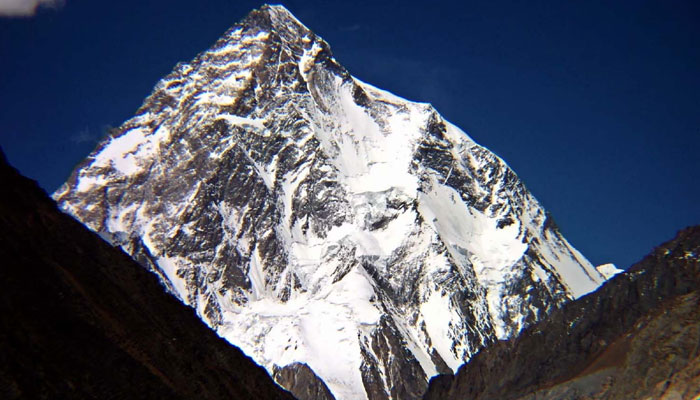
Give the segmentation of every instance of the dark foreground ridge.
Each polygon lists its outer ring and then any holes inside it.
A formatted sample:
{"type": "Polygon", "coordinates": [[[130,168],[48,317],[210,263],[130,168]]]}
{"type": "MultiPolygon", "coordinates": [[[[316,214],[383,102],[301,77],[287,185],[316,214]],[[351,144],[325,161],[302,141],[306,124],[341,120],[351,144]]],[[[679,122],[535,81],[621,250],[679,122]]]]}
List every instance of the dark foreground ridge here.
{"type": "Polygon", "coordinates": [[[0,150],[0,180],[4,189],[0,201],[0,285],[0,399],[32,398],[71,399],[79,398],[122,399],[293,399],[291,395],[277,386],[263,369],[204,325],[193,311],[165,292],[155,276],[145,270],[122,251],[112,247],[79,223],[58,210],[55,204],[35,182],[23,177],[8,165],[0,150]]]}
{"type": "Polygon", "coordinates": [[[541,322],[524,331],[516,340],[498,343],[482,351],[459,370],[456,376],[439,376],[431,380],[426,399],[539,399],[700,399],[700,225],[680,231],[676,238],[660,246],[626,272],[615,277],[596,292],[566,305],[541,322]]]}

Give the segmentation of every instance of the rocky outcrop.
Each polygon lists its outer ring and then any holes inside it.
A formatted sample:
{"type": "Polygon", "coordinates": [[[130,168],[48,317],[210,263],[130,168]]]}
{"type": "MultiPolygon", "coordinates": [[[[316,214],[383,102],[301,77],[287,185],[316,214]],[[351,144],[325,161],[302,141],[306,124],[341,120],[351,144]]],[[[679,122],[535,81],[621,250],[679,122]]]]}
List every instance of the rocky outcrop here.
{"type": "Polygon", "coordinates": [[[698,399],[700,390],[700,226],[680,231],[676,238],[656,248],[652,253],[623,273],[619,274],[597,291],[567,305],[551,314],[548,318],[524,331],[517,339],[497,343],[479,353],[454,376],[440,376],[431,380],[426,399],[621,399],[698,399]]]}
{"type": "Polygon", "coordinates": [[[192,310],[164,291],[158,280],[118,248],[114,248],[74,219],[60,212],[53,201],[32,181],[21,176],[7,164],[0,151],[0,180],[3,190],[0,200],[0,387],[0,399],[290,399],[291,395],[278,387],[263,369],[204,325],[192,310]]]}
{"type": "Polygon", "coordinates": [[[274,379],[281,385],[286,388],[299,400],[335,400],[330,391],[323,381],[305,364],[299,363],[292,363],[280,368],[276,367],[273,374],[274,379]]]}

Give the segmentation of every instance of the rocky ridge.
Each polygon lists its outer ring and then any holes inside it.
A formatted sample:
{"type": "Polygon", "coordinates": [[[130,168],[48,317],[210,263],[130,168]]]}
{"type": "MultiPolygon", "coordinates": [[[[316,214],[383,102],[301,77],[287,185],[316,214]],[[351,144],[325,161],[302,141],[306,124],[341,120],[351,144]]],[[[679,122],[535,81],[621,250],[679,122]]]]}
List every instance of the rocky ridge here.
{"type": "Polygon", "coordinates": [[[597,291],[573,302],[554,312],[544,320],[523,331],[519,337],[492,345],[478,354],[454,376],[440,376],[432,379],[425,399],[493,399],[516,400],[554,399],[561,400],[608,399],[659,399],[696,400],[700,395],[700,246],[700,226],[684,229],[672,240],[660,246],[640,262],[613,278],[597,291]]]}

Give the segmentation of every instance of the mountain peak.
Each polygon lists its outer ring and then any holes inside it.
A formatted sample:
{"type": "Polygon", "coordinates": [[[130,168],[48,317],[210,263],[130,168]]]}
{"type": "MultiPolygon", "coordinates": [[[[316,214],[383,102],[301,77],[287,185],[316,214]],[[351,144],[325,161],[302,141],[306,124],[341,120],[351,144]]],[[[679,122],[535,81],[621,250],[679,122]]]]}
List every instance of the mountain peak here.
{"type": "Polygon", "coordinates": [[[281,5],[272,5],[266,4],[252,11],[239,23],[229,30],[229,34],[241,30],[247,33],[254,31],[257,33],[261,31],[270,33],[274,33],[284,40],[294,42],[301,40],[306,37],[313,36],[312,32],[287,9],[281,5]]]}
{"type": "Polygon", "coordinates": [[[269,14],[272,19],[273,24],[278,25],[287,25],[292,24],[301,26],[308,30],[304,24],[300,21],[286,8],[282,5],[276,5],[264,4],[260,9],[261,11],[269,14]]]}
{"type": "Polygon", "coordinates": [[[337,398],[416,398],[426,389],[428,376],[453,371],[483,347],[513,335],[572,298],[594,290],[604,279],[560,234],[542,207],[501,159],[479,145],[426,104],[408,101],[353,78],[332,56],[328,45],[280,6],[263,6],[227,32],[214,46],[161,80],[139,111],[95,151],[54,196],[63,208],[94,230],[112,238],[144,266],[160,276],[166,288],[194,308],[205,321],[271,371],[290,365],[307,365],[337,398]]]}
{"type": "Polygon", "coordinates": [[[250,12],[242,21],[231,28],[208,50],[199,55],[189,66],[197,63],[217,66],[217,72],[221,77],[224,71],[240,65],[240,60],[251,60],[248,70],[261,75],[270,74],[276,78],[282,75],[278,73],[284,69],[286,74],[296,70],[302,75],[293,79],[304,84],[310,78],[306,75],[315,62],[322,64],[326,70],[332,71],[346,81],[350,80],[350,74],[334,59],[329,45],[311,31],[284,7],[280,5],[265,5],[250,12]]]}

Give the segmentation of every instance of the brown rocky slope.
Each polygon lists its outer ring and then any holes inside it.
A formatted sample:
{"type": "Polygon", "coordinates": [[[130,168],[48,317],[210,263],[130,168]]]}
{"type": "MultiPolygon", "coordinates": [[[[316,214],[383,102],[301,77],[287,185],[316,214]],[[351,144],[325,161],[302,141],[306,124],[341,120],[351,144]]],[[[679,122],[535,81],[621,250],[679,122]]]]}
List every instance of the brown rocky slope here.
{"type": "Polygon", "coordinates": [[[454,376],[439,376],[431,380],[426,399],[625,399],[658,399],[675,400],[700,398],[700,225],[683,230],[672,240],[656,248],[652,253],[623,273],[616,276],[597,291],[567,305],[551,314],[548,318],[524,331],[517,339],[497,343],[479,353],[454,376]]]}
{"type": "Polygon", "coordinates": [[[8,165],[0,150],[0,179],[3,189],[0,202],[0,398],[63,399],[293,399],[291,395],[277,386],[263,369],[204,325],[193,311],[165,292],[155,277],[118,249],[112,247],[82,225],[57,209],[54,202],[32,181],[23,177],[8,165]]]}

